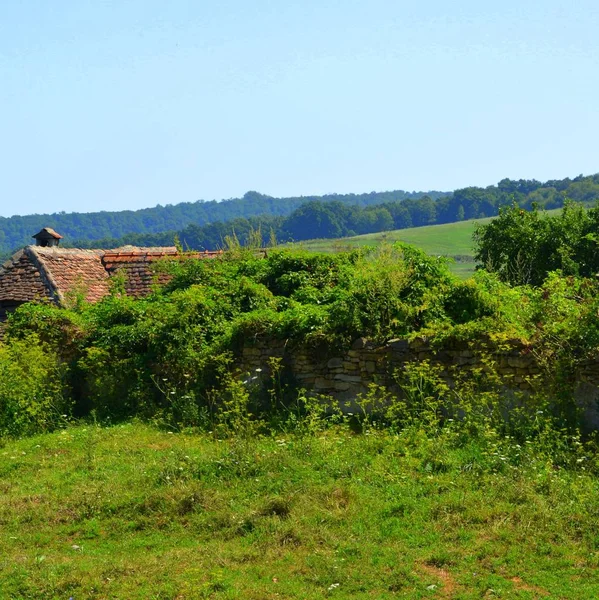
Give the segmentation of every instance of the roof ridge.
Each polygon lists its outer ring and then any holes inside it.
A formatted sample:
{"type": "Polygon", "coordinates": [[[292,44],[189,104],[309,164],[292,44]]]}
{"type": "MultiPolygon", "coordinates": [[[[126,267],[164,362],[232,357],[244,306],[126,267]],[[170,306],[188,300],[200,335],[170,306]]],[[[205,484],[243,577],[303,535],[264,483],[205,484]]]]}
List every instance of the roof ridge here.
{"type": "Polygon", "coordinates": [[[61,303],[64,300],[63,295],[56,281],[49,270],[47,269],[42,257],[38,253],[38,248],[44,248],[30,245],[25,250],[30,257],[40,273],[40,277],[44,280],[51,293],[52,300],[56,296],[61,303]]]}

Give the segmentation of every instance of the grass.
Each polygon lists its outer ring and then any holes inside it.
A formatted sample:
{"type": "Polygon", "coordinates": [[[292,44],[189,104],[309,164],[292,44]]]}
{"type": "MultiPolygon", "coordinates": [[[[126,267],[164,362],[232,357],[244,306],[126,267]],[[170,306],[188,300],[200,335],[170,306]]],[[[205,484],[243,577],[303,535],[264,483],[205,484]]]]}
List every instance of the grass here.
{"type": "Polygon", "coordinates": [[[72,426],[60,432],[5,443],[0,449],[0,599],[155,599],[428,598],[599,598],[599,518],[597,478],[581,468],[557,468],[549,455],[526,444],[521,448],[512,441],[495,439],[461,446],[414,431],[400,435],[378,432],[357,436],[342,426],[308,436],[291,435],[219,440],[208,434],[171,434],[138,423],[110,427],[72,426]]]}
{"type": "MultiPolygon", "coordinates": [[[[472,236],[477,225],[489,223],[493,218],[485,218],[438,225],[425,226],[356,236],[338,239],[320,239],[303,242],[299,245],[305,249],[320,252],[332,252],[350,250],[366,246],[371,246],[383,243],[403,242],[420,248],[430,255],[439,256],[445,256],[451,258],[450,268],[455,274],[464,279],[472,275],[475,269],[474,256],[474,250],[472,236]]],[[[554,216],[559,213],[560,209],[546,211],[546,214],[554,216]]]]}

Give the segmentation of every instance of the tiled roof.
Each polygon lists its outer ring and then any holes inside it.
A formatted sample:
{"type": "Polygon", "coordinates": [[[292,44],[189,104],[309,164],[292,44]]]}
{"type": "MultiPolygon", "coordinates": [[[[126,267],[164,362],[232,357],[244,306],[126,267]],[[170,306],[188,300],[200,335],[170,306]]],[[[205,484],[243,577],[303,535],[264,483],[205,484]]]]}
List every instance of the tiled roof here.
{"type": "Polygon", "coordinates": [[[154,248],[124,247],[105,251],[103,257],[103,266],[110,275],[120,272],[125,274],[124,286],[127,294],[137,298],[142,297],[150,293],[153,285],[167,283],[170,278],[166,273],[154,274],[150,264],[158,260],[169,257],[174,258],[179,254],[176,247],[154,248]]]}
{"type": "Polygon", "coordinates": [[[223,252],[179,253],[175,247],[157,247],[147,248],[128,246],[110,250],[92,249],[88,250],[52,247],[29,246],[14,255],[0,270],[0,302],[24,302],[42,298],[50,298],[62,303],[71,293],[82,292],[88,302],[96,302],[108,294],[110,289],[109,281],[111,276],[118,272],[125,273],[125,293],[135,297],[141,297],[150,293],[153,285],[167,283],[170,277],[167,273],[154,272],[151,265],[159,259],[215,258],[223,252]]]}
{"type": "Polygon", "coordinates": [[[90,250],[49,247],[30,246],[26,249],[39,261],[42,272],[46,277],[53,290],[61,301],[70,293],[82,293],[87,301],[96,302],[109,293],[109,276],[102,264],[103,250],[90,250]]]}
{"type": "Polygon", "coordinates": [[[50,292],[42,279],[39,269],[26,249],[19,251],[0,268],[0,302],[5,301],[31,301],[37,299],[46,298],[50,298],[50,292]]]}
{"type": "Polygon", "coordinates": [[[111,276],[120,271],[125,274],[125,292],[129,295],[137,298],[145,296],[151,292],[153,285],[165,285],[171,278],[169,274],[152,269],[151,264],[162,259],[213,258],[220,256],[222,252],[179,253],[175,247],[153,247],[149,248],[131,247],[124,247],[113,250],[108,250],[104,253],[103,262],[106,269],[111,276]]]}

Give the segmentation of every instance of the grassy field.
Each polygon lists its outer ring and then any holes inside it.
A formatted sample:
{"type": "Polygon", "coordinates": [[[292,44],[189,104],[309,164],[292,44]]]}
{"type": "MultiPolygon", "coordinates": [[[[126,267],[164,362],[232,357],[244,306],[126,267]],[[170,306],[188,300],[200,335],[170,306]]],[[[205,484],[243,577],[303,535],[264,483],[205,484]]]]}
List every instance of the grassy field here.
{"type": "Polygon", "coordinates": [[[599,597],[599,515],[597,478],[584,469],[583,458],[570,468],[559,467],[548,454],[532,446],[490,436],[485,444],[450,445],[441,438],[428,439],[424,434],[394,435],[382,432],[356,435],[341,426],[309,436],[287,435],[221,441],[208,434],[172,434],[136,423],[113,427],[73,426],[57,433],[4,443],[0,450],[0,599],[176,599],[447,598],[550,598],[587,599],[599,597]]]}
{"type": "Polygon", "coordinates": [[[430,255],[445,256],[453,259],[451,266],[452,271],[458,275],[465,278],[472,274],[475,266],[474,262],[472,237],[477,223],[485,223],[491,219],[475,220],[383,232],[338,239],[329,239],[311,240],[298,245],[309,250],[324,252],[331,252],[355,249],[360,247],[376,245],[386,242],[391,243],[399,241],[414,245],[422,249],[430,255]]]}
{"type": "MultiPolygon", "coordinates": [[[[429,255],[450,257],[453,261],[450,265],[451,271],[462,278],[466,278],[473,274],[475,268],[473,243],[472,236],[477,225],[489,223],[493,218],[486,218],[445,224],[420,227],[370,234],[338,239],[322,239],[303,242],[297,245],[306,249],[321,252],[331,252],[349,250],[361,247],[377,245],[386,242],[391,243],[399,241],[419,247],[429,255]]],[[[547,211],[546,215],[555,215],[559,213],[560,209],[547,211]]]]}

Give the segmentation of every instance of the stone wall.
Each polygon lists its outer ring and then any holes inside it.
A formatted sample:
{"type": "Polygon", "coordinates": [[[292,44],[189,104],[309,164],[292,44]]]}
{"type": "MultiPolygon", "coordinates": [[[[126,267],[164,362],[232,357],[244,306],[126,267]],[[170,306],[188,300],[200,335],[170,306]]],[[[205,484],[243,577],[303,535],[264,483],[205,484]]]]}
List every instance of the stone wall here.
{"type": "Polygon", "coordinates": [[[541,369],[531,348],[518,340],[513,340],[491,353],[461,347],[439,350],[434,350],[424,337],[412,340],[396,339],[379,346],[361,337],[342,355],[319,359],[307,350],[300,348],[289,349],[284,342],[277,340],[255,340],[244,347],[240,367],[243,372],[256,372],[268,377],[268,362],[270,357],[279,357],[297,382],[298,386],[312,392],[330,395],[339,400],[350,400],[367,391],[369,384],[376,383],[391,388],[397,385],[397,373],[406,362],[429,360],[441,366],[440,374],[451,384],[456,373],[477,369],[490,369],[489,360],[498,374],[514,389],[529,390],[541,373],[541,369]]]}
{"type": "MultiPolygon", "coordinates": [[[[456,376],[466,376],[476,370],[491,370],[500,376],[503,388],[509,391],[532,392],[539,389],[548,390],[554,375],[549,364],[541,364],[533,348],[517,339],[510,340],[497,347],[488,340],[481,340],[478,350],[459,345],[439,350],[432,348],[426,338],[389,340],[385,345],[376,345],[361,337],[343,355],[323,357],[301,347],[294,347],[281,340],[255,339],[245,345],[238,365],[242,373],[249,373],[266,381],[269,376],[269,359],[278,358],[286,371],[299,387],[311,393],[331,396],[345,405],[368,391],[369,385],[375,383],[399,393],[398,374],[407,362],[427,360],[439,366],[439,372],[451,387],[456,376]]],[[[584,424],[590,429],[599,429],[599,357],[581,363],[572,380],[573,399],[582,409],[584,424]]]]}

